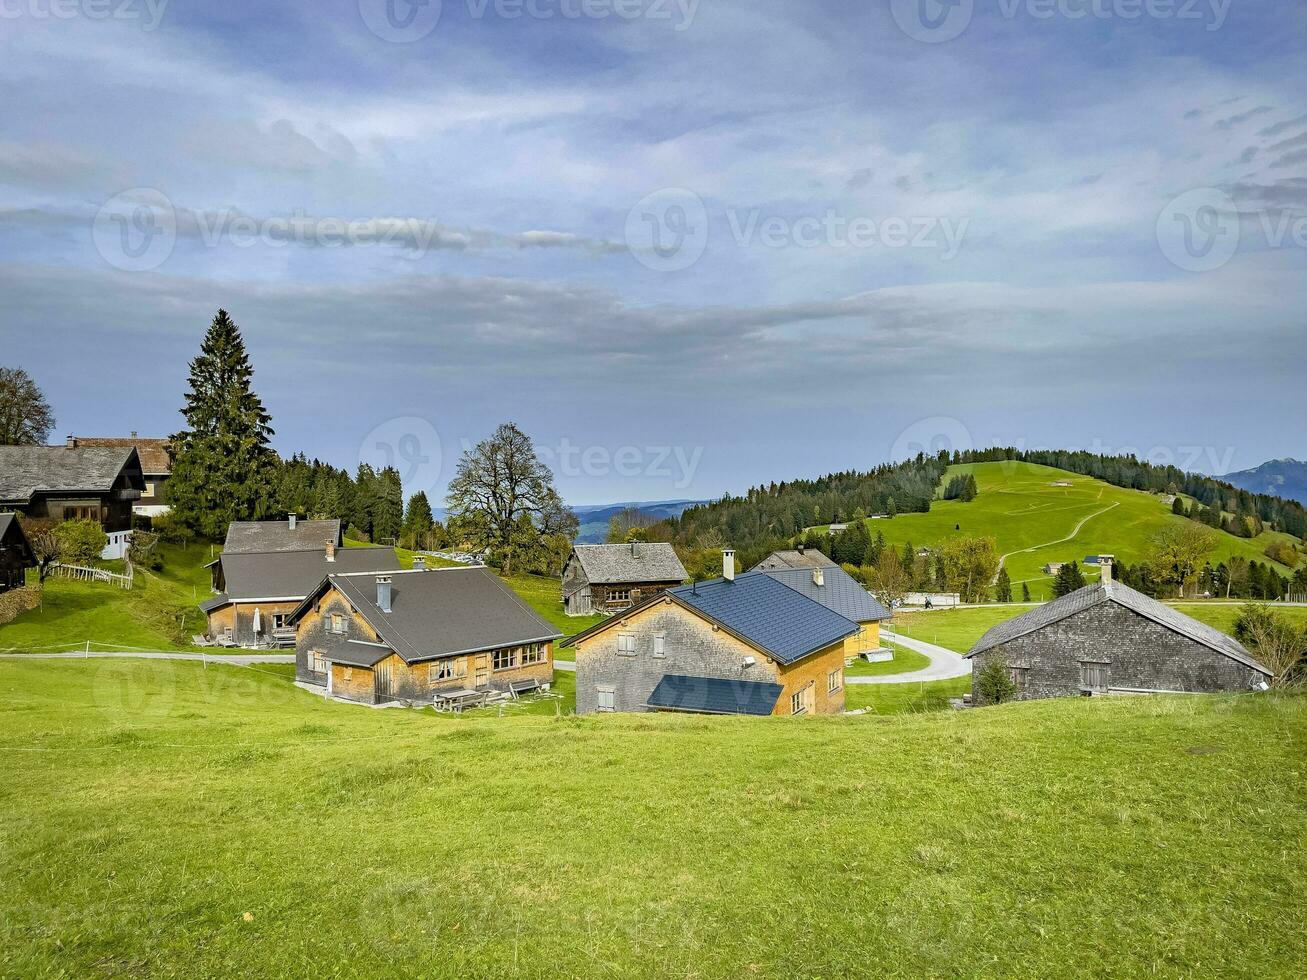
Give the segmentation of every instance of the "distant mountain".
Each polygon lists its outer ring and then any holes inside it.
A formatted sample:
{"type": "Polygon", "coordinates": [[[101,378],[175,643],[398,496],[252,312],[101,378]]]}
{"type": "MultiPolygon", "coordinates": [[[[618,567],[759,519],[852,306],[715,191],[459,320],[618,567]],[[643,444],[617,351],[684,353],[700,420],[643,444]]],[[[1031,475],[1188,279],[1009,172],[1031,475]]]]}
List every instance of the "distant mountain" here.
{"type": "MultiPolygon", "coordinates": [[[[588,505],[574,505],[570,507],[580,520],[580,528],[576,543],[603,543],[608,533],[610,519],[632,508],[639,510],[652,523],[680,516],[687,508],[706,502],[699,500],[673,500],[669,501],[641,501],[588,505]]],[[[448,518],[447,508],[433,508],[434,517],[443,522],[448,518]]]]}
{"type": "Polygon", "coordinates": [[[1241,489],[1251,492],[1271,495],[1294,500],[1307,505],[1307,462],[1287,458],[1270,461],[1248,470],[1226,475],[1221,478],[1241,489]]]}

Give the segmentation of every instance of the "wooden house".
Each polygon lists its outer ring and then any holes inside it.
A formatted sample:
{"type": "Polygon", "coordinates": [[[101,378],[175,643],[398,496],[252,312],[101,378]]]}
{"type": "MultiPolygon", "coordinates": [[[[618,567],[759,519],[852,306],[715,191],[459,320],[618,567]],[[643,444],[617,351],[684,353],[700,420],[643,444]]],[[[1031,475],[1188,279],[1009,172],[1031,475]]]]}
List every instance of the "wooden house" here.
{"type": "Polygon", "coordinates": [[[810,549],[801,544],[795,548],[773,552],[756,565],[750,571],[771,571],[789,569],[807,569],[839,567],[836,563],[819,550],[810,549]]]}
{"type": "Polygon", "coordinates": [[[289,618],[296,631],[296,680],[323,688],[337,698],[371,704],[396,701],[411,704],[430,704],[435,696],[451,698],[478,692],[518,693],[552,683],[554,642],[563,635],[538,615],[488,568],[480,566],[383,573],[332,574],[322,579],[289,618]]]}
{"type": "Polygon", "coordinates": [[[973,662],[973,701],[982,703],[979,679],[989,663],[997,660],[1009,674],[1019,699],[1116,694],[1240,692],[1255,688],[1270,678],[1270,673],[1235,639],[1112,579],[1112,561],[1103,560],[1103,580],[991,628],[968,653],[973,662]]]}
{"type": "Polygon", "coordinates": [[[840,714],[844,709],[845,642],[860,633],[860,625],[767,574],[734,575],[734,553],[726,552],[722,579],[667,590],[573,637],[567,644],[576,650],[577,713],[668,711],[698,713],[771,715],[840,714]]]}
{"type": "Polygon", "coordinates": [[[110,539],[101,557],[116,560],[125,556],[130,538],[133,516],[132,508],[144,491],[144,479],[137,451],[130,447],[96,447],[79,445],[72,436],[63,446],[0,446],[0,509],[20,511],[28,518],[57,521],[87,519],[99,522],[110,539]]]}
{"type": "Polygon", "coordinates": [[[141,438],[133,431],[129,437],[74,437],[73,441],[79,446],[111,448],[135,448],[140,462],[144,484],[141,496],[133,505],[132,510],[137,517],[152,518],[169,512],[167,485],[171,472],[171,460],[168,449],[168,440],[161,438],[141,438]]]}
{"type": "Polygon", "coordinates": [[[609,615],[624,610],[685,581],[689,577],[671,544],[664,543],[631,543],[616,545],[576,545],[564,568],[562,578],[562,600],[568,616],[584,616],[596,613],[609,615]]]}
{"type": "Polygon", "coordinates": [[[0,513],[0,593],[22,587],[25,583],[26,570],[37,565],[36,557],[16,515],[12,513],[0,513]]]}

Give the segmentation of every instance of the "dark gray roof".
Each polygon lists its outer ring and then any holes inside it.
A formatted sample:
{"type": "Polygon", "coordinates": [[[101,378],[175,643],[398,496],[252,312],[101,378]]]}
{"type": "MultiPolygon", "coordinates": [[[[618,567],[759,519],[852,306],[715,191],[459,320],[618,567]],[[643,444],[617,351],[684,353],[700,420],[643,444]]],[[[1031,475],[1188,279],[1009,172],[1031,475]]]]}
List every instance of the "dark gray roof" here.
{"type": "Polygon", "coordinates": [[[852,577],[836,564],[821,569],[823,584],[818,586],[814,580],[815,569],[783,569],[752,572],[747,574],[764,574],[781,582],[848,619],[861,623],[891,619],[891,613],[852,577]]]}
{"type": "Polygon", "coordinates": [[[199,609],[207,615],[207,614],[231,604],[231,598],[226,594],[220,594],[208,600],[199,603],[199,609]]]}
{"type": "Polygon", "coordinates": [[[220,558],[227,595],[231,601],[241,602],[256,599],[303,599],[329,574],[357,572],[398,571],[401,566],[393,547],[338,548],[334,562],[327,562],[325,550],[222,554],[220,558]]]}
{"type": "Polygon", "coordinates": [[[233,522],[229,525],[223,553],[276,552],[311,550],[321,551],[328,541],[340,545],[342,540],[340,519],[316,521],[312,520],[297,520],[295,528],[291,530],[288,518],[274,521],[233,522]]]}
{"type": "Polygon", "coordinates": [[[616,545],[575,545],[573,553],[580,564],[588,581],[594,583],[683,582],[688,576],[672,545],[667,543],[654,542],[616,545]]]}
{"type": "Polygon", "coordinates": [[[0,513],[0,547],[5,546],[6,537],[13,537],[11,544],[18,544],[24,550],[26,560],[35,563],[35,558],[28,540],[16,515],[12,513],[0,513]]]}
{"type": "Polygon", "coordinates": [[[696,713],[770,715],[783,689],[782,685],[768,682],[756,682],[696,676],[665,675],[648,698],[648,707],[696,713]]]}
{"type": "Polygon", "coordinates": [[[1269,676],[1270,672],[1236,639],[1114,580],[1090,585],[991,628],[968,653],[969,657],[1029,634],[1106,602],[1114,602],[1173,631],[1269,676]]]}
{"type": "Polygon", "coordinates": [[[786,569],[804,569],[838,567],[836,563],[819,550],[805,549],[801,552],[796,549],[777,551],[766,557],[750,571],[766,571],[786,569]]]}
{"type": "MultiPolygon", "coordinates": [[[[487,567],[469,567],[400,572],[392,575],[391,612],[383,612],[377,604],[377,588],[373,575],[333,575],[314,593],[315,597],[328,584],[336,588],[376,631],[383,641],[408,663],[558,639],[562,634],[537,614],[487,567]]],[[[292,616],[296,620],[311,604],[306,601],[292,616]]]]}
{"type": "Polygon", "coordinates": [[[668,594],[717,623],[778,662],[788,665],[860,631],[858,624],[765,574],[747,574],[730,581],[720,579],[670,590],[668,594]]]}
{"type": "Polygon", "coordinates": [[[129,447],[81,447],[69,449],[64,446],[0,446],[0,500],[25,504],[38,492],[90,491],[105,492],[111,489],[128,463],[139,465],[136,451],[129,447]]]}

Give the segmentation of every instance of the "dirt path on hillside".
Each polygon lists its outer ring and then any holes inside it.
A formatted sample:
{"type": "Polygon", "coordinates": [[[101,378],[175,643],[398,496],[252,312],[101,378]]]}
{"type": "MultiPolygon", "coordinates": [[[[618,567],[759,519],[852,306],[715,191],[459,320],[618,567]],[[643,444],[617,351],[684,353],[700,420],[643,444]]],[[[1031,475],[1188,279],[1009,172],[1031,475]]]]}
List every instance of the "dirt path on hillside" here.
{"type": "MultiPolygon", "coordinates": [[[[1054,545],[1068,542],[1074,540],[1083,528],[1083,526],[1091,520],[1106,513],[1120,505],[1120,501],[1116,501],[1102,510],[1089,515],[1082,519],[1067,537],[1010,552],[1001,556],[999,562],[999,571],[1003,569],[1007,559],[1015,555],[1033,552],[1054,545]]],[[[997,571],[994,578],[991,582],[991,585],[997,582],[997,571]]]]}

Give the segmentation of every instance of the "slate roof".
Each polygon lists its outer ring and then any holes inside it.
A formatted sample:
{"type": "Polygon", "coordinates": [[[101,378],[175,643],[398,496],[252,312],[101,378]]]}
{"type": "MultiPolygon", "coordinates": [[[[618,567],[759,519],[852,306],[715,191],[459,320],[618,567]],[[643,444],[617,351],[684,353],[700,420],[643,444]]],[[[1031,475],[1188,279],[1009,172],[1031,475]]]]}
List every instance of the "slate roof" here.
{"type": "Polygon", "coordinates": [[[720,579],[670,590],[667,594],[726,629],[779,663],[790,664],[858,632],[860,625],[766,574],[747,574],[730,581],[720,579]]]}
{"type": "Polygon", "coordinates": [[[575,545],[573,552],[589,582],[599,584],[657,582],[682,582],[689,576],[670,543],[646,543],[603,545],[575,545]]]}
{"type": "Polygon", "coordinates": [[[804,569],[838,567],[836,563],[819,550],[807,549],[801,552],[796,549],[775,551],[749,571],[765,571],[785,569],[804,569]]]}
{"type": "Polygon", "coordinates": [[[242,602],[257,599],[275,599],[298,600],[308,595],[327,575],[340,573],[397,571],[402,568],[393,547],[338,548],[334,562],[327,562],[325,550],[221,554],[220,559],[228,602],[242,602]]]}
{"type": "Polygon", "coordinates": [[[25,553],[25,559],[35,563],[35,557],[32,551],[31,546],[15,513],[0,513],[0,547],[4,547],[6,538],[13,534],[15,544],[21,546],[25,553]]]}
{"type": "Polygon", "coordinates": [[[1271,672],[1260,664],[1245,647],[1233,638],[1115,580],[1087,586],[990,629],[966,656],[970,657],[1032,633],[1106,602],[1114,602],[1160,625],[1269,676],[1271,672]]]}
{"type": "Polygon", "coordinates": [[[309,550],[322,551],[327,540],[339,545],[342,541],[340,520],[297,520],[296,527],[292,531],[288,518],[274,521],[230,522],[223,550],[224,554],[257,552],[261,553],[309,550]]]}
{"type": "Polygon", "coordinates": [[[81,437],[74,437],[77,446],[113,448],[136,448],[143,473],[149,475],[170,475],[171,461],[167,450],[168,440],[161,438],[141,438],[133,437],[125,438],[81,437]]]}
{"type": "Polygon", "coordinates": [[[534,611],[488,567],[471,567],[398,572],[392,575],[391,612],[383,612],[377,604],[375,576],[362,574],[334,574],[323,581],[291,616],[294,623],[329,586],[335,587],[388,645],[408,663],[558,639],[563,635],[534,611]]]}
{"type": "Polygon", "coordinates": [[[819,586],[814,583],[813,569],[783,569],[752,572],[747,574],[763,574],[783,583],[850,620],[861,623],[891,619],[892,614],[850,575],[836,564],[822,569],[823,584],[819,586]]]}
{"type": "Polygon", "coordinates": [[[112,488],[124,468],[138,460],[134,449],[117,447],[87,447],[70,449],[64,446],[0,446],[0,500],[26,505],[37,492],[59,492],[76,491],[107,492],[112,488]]]}
{"type": "Polygon", "coordinates": [[[648,707],[687,712],[721,714],[770,715],[784,688],[780,684],[682,675],[665,675],[648,698],[648,707]]]}

